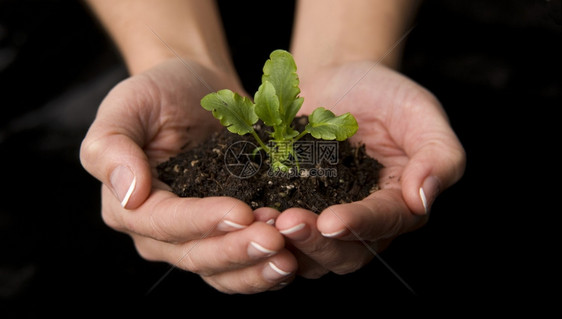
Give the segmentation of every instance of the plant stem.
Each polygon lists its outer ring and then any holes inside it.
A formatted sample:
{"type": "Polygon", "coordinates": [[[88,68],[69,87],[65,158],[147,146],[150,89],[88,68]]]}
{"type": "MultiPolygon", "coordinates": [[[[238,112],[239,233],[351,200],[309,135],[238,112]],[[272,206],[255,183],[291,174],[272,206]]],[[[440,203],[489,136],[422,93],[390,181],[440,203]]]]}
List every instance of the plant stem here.
{"type": "Polygon", "coordinates": [[[261,148],[263,149],[269,154],[271,150],[270,149],[270,148],[266,146],[254,130],[252,130],[251,133],[255,139],[260,145],[261,148]]]}
{"type": "Polygon", "coordinates": [[[295,142],[299,140],[299,139],[303,137],[307,134],[308,134],[308,130],[307,132],[306,130],[302,132],[294,138],[293,142],[295,142]]]}

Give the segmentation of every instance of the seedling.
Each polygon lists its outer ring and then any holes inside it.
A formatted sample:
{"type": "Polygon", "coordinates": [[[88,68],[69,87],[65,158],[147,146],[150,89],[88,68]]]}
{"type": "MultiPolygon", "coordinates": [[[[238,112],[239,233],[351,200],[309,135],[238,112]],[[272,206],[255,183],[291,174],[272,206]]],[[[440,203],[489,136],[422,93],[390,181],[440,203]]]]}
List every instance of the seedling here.
{"type": "Polygon", "coordinates": [[[357,120],[349,113],[337,116],[332,112],[322,107],[316,108],[308,117],[308,123],[302,132],[296,131],[292,126],[292,122],[303,103],[304,99],[298,96],[300,91],[296,65],[292,56],[289,52],[282,50],[277,50],[272,52],[263,69],[262,83],[254,96],[253,102],[249,99],[227,89],[208,94],[201,100],[201,104],[204,109],[210,111],[230,132],[242,135],[251,134],[256,140],[260,147],[255,150],[263,149],[270,157],[272,170],[288,172],[294,162],[298,167],[298,159],[294,151],[293,144],[304,136],[309,133],[317,139],[342,141],[354,135],[358,128],[357,120]],[[252,126],[261,119],[264,124],[273,128],[267,145],[260,138],[252,126]]]}

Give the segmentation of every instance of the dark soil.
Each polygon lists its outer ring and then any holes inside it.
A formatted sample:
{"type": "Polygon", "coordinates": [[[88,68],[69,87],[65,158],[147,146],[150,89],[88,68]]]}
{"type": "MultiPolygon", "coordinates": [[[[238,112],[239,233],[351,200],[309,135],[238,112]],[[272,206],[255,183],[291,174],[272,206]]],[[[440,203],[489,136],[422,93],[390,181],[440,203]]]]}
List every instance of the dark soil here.
{"type": "MultiPolygon", "coordinates": [[[[157,167],[159,178],[170,186],[175,194],[181,197],[231,196],[242,200],[253,208],[264,207],[272,207],[282,211],[292,207],[301,207],[317,213],[332,205],[360,200],[378,189],[378,174],[383,165],[366,154],[364,146],[353,146],[347,141],[319,141],[308,135],[299,141],[299,167],[288,172],[275,174],[270,168],[269,159],[263,150],[253,156],[257,143],[252,136],[241,136],[228,132],[226,129],[213,135],[206,141],[197,147],[171,158],[157,167]]],[[[263,140],[268,140],[268,132],[259,124],[254,127],[263,140]]],[[[301,132],[308,118],[302,117],[295,120],[294,126],[301,132]]]]}

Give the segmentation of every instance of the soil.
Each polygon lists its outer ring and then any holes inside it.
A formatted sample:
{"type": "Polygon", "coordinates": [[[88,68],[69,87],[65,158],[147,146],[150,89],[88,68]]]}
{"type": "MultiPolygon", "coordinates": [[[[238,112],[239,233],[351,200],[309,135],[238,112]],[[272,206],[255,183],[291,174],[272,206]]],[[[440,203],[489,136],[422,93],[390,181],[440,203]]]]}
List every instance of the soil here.
{"type": "MultiPolygon", "coordinates": [[[[347,141],[318,141],[308,134],[297,143],[299,157],[298,166],[285,173],[274,173],[269,165],[270,161],[264,151],[254,152],[257,144],[251,135],[241,136],[231,133],[225,129],[210,136],[208,140],[198,146],[171,158],[157,167],[159,178],[171,187],[174,193],[181,197],[195,197],[228,196],[237,198],[245,202],[253,208],[264,207],[272,207],[281,211],[293,207],[305,208],[317,213],[332,205],[360,200],[379,189],[377,182],[382,165],[376,160],[366,154],[364,145],[354,146],[347,141]]],[[[263,141],[268,140],[268,132],[259,122],[254,128],[263,141]]],[[[294,127],[301,132],[307,122],[307,117],[295,118],[294,127]]]]}

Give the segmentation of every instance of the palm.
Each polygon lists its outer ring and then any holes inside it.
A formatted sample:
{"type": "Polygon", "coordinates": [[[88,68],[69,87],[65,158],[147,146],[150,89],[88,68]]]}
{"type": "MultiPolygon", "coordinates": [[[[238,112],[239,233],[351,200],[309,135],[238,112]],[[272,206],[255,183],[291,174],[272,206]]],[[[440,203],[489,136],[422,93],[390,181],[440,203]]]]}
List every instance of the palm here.
{"type": "Polygon", "coordinates": [[[375,66],[373,62],[360,62],[329,69],[315,75],[313,82],[309,86],[303,85],[303,95],[305,99],[305,104],[300,112],[309,113],[314,107],[325,106],[338,115],[350,111],[358,121],[359,129],[356,135],[352,137],[351,142],[365,144],[368,154],[381,162],[385,168],[381,171],[380,188],[396,187],[401,173],[409,159],[406,150],[415,143],[416,136],[414,132],[419,121],[419,127],[425,126],[421,117],[417,116],[417,110],[411,106],[429,103],[439,109],[438,105],[425,90],[403,76],[381,66],[375,66]]]}
{"type": "MultiPolygon", "coordinates": [[[[190,69],[186,68],[181,61],[174,59],[161,64],[142,74],[125,81],[122,86],[123,91],[119,91],[120,98],[132,104],[121,110],[125,112],[134,112],[140,116],[132,118],[141,121],[140,125],[130,127],[144,128],[138,135],[141,143],[152,167],[176,154],[181,150],[198,144],[213,131],[219,129],[219,123],[207,112],[201,108],[200,101],[203,96],[213,90],[236,86],[236,82],[213,72],[193,62],[189,62],[190,69]]],[[[129,115],[122,118],[131,118],[129,115]]]]}
{"type": "Polygon", "coordinates": [[[254,221],[267,221],[276,216],[266,212],[256,215],[249,206],[235,198],[223,197],[191,198],[179,198],[167,189],[165,185],[156,178],[154,166],[183,149],[201,143],[212,131],[220,129],[220,123],[199,105],[201,98],[211,91],[227,88],[241,92],[236,76],[228,73],[209,70],[197,63],[188,61],[188,69],[180,60],[174,59],[162,63],[149,70],[125,80],[113,89],[102,103],[97,116],[82,144],[81,158],[85,168],[104,183],[102,190],[102,218],[109,226],[131,236],[140,255],[147,259],[169,262],[175,266],[200,274],[205,280],[218,289],[236,292],[240,291],[253,292],[266,290],[277,284],[296,268],[296,262],[291,254],[283,249],[284,241],[277,229],[265,223],[254,223],[254,221]],[[277,253],[272,257],[263,251],[277,253]],[[273,264],[284,272],[277,271],[273,264]]]}
{"type": "MultiPolygon", "coordinates": [[[[351,112],[357,120],[359,129],[350,142],[365,144],[368,154],[380,161],[385,166],[380,173],[379,184],[381,189],[361,201],[331,206],[318,215],[302,209],[288,209],[277,218],[276,226],[282,231],[300,223],[308,225],[309,232],[288,232],[291,244],[297,249],[295,253],[299,261],[300,271],[303,276],[314,278],[327,272],[346,273],[356,270],[373,258],[372,249],[379,250],[384,249],[394,237],[423,225],[427,220],[427,208],[421,198],[422,186],[430,174],[437,174],[446,187],[462,174],[462,150],[447,121],[446,116],[437,100],[429,92],[405,77],[372,61],[352,63],[326,68],[313,74],[305,74],[301,79],[302,96],[306,99],[300,114],[310,114],[314,108],[323,106],[337,114],[351,112]],[[369,249],[363,247],[368,243],[369,249]]],[[[436,197],[436,190],[427,187],[428,193],[436,197]]]]}

